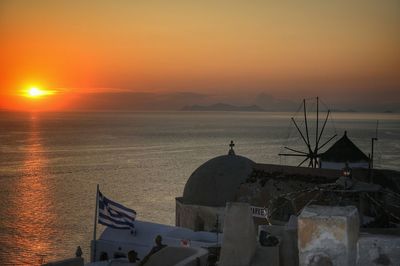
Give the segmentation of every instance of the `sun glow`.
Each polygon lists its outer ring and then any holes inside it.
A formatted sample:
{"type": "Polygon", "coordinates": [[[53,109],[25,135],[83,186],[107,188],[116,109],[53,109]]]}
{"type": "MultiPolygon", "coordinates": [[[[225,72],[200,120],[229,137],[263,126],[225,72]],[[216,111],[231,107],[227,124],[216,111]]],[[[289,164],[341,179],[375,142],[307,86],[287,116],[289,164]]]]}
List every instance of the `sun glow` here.
{"type": "Polygon", "coordinates": [[[37,87],[32,87],[28,89],[27,89],[25,93],[25,96],[31,98],[38,98],[46,95],[50,95],[53,94],[53,91],[52,91],[41,89],[37,87]]]}
{"type": "Polygon", "coordinates": [[[35,97],[39,96],[43,94],[43,93],[44,92],[39,89],[35,87],[31,88],[28,91],[28,95],[31,97],[35,97]]]}

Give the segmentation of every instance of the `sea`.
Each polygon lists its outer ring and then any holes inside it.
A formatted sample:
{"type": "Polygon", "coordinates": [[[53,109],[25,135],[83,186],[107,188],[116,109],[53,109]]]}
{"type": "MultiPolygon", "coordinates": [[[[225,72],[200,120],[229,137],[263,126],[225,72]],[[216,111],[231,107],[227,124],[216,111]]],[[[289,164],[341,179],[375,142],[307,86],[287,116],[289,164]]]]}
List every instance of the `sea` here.
{"type": "MultiPolygon", "coordinates": [[[[55,113],[22,113],[0,112],[0,265],[33,265],[74,256],[77,246],[81,246],[85,258],[89,258],[90,242],[93,237],[96,189],[97,183],[104,195],[135,210],[137,214],[137,219],[173,225],[175,217],[175,197],[181,196],[186,182],[195,169],[211,158],[228,153],[229,143],[233,140],[236,154],[245,156],[258,163],[298,165],[298,157],[279,157],[279,153],[291,153],[285,147],[304,151],[308,148],[290,118],[294,117],[307,142],[304,117],[302,113],[254,112],[77,112],[55,113]]],[[[327,120],[319,145],[321,146],[337,133],[336,137],[321,149],[322,153],[346,132],[349,137],[367,156],[371,151],[371,138],[378,137],[374,144],[374,167],[400,171],[400,115],[389,113],[336,113],[327,120]]],[[[308,115],[309,142],[313,147],[324,124],[325,116],[320,113],[317,132],[316,113],[308,115]]],[[[97,236],[105,229],[97,225],[97,236]]]]}

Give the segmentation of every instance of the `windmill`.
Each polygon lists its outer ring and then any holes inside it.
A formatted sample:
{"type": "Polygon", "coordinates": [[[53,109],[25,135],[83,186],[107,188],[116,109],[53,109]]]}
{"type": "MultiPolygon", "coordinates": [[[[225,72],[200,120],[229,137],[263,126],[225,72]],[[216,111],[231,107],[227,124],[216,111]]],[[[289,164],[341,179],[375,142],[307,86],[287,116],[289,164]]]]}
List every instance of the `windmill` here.
{"type": "Polygon", "coordinates": [[[319,158],[321,154],[320,152],[322,148],[328,144],[332,140],[338,135],[336,133],[322,144],[321,145],[321,140],[330,114],[330,110],[328,110],[321,129],[319,129],[319,99],[317,96],[316,101],[316,110],[315,133],[315,141],[313,144],[310,140],[312,136],[310,136],[309,124],[307,114],[307,110],[306,101],[304,98],[302,105],[304,116],[304,125],[305,129],[302,131],[293,116],[291,120],[301,137],[301,138],[306,146],[306,150],[302,151],[285,146],[284,149],[293,152],[291,153],[280,153],[279,156],[305,157],[298,165],[298,168],[308,161],[308,167],[316,168],[319,167],[319,158]]]}

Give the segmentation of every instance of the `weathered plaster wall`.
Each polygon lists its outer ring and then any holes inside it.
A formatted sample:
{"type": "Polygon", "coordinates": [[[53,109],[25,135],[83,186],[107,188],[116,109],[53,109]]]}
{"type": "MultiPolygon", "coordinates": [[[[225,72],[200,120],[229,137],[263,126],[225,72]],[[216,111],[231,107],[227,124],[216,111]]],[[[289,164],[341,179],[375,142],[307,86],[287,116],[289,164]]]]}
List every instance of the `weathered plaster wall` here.
{"type": "Polygon", "coordinates": [[[225,207],[212,207],[196,205],[185,204],[181,202],[177,198],[176,203],[176,226],[188,228],[194,230],[208,231],[212,231],[216,229],[217,215],[218,215],[219,226],[219,230],[221,231],[224,223],[225,207]],[[200,228],[203,227],[203,229],[200,228]]]}
{"type": "Polygon", "coordinates": [[[387,265],[400,265],[400,236],[389,235],[367,234],[361,234],[358,242],[357,263],[358,266],[364,266],[387,265]]]}
{"type": "Polygon", "coordinates": [[[259,225],[258,230],[259,234],[261,230],[265,231],[278,238],[280,242],[279,249],[279,260],[281,266],[296,266],[299,264],[298,259],[298,253],[297,232],[297,228],[288,228],[287,226],[269,225],[259,225]]]}
{"type": "Polygon", "coordinates": [[[299,259],[299,264],[304,266],[319,265],[334,265],[343,266],[356,264],[356,250],[359,231],[359,218],[357,208],[353,206],[337,207],[311,205],[304,209],[298,219],[298,237],[299,259]]]}
{"type": "Polygon", "coordinates": [[[256,251],[256,232],[252,215],[250,209],[250,205],[246,203],[231,202],[226,204],[226,211],[224,225],[223,245],[221,251],[219,266],[250,266],[256,251]]]}

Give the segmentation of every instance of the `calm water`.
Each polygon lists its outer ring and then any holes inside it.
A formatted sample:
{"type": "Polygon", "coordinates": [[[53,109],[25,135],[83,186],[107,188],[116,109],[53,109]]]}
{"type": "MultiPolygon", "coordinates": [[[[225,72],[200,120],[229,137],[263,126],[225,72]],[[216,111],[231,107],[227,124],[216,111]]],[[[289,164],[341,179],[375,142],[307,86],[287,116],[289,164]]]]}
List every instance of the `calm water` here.
{"type": "MultiPolygon", "coordinates": [[[[197,167],[210,158],[227,153],[229,140],[234,139],[236,152],[257,162],[295,165],[296,161],[281,159],[277,155],[284,145],[301,149],[301,141],[289,121],[291,113],[206,113],[172,112],[168,113],[54,113],[48,114],[0,113],[0,265],[38,265],[43,257],[46,261],[73,256],[77,246],[82,245],[85,257],[89,259],[89,242],[92,237],[96,184],[100,184],[100,189],[106,195],[136,210],[140,219],[170,224],[174,224],[175,210],[174,198],[181,195],[187,178],[197,167]]],[[[376,167],[400,170],[400,116],[393,114],[341,114],[335,114],[333,123],[328,123],[326,138],[335,132],[341,135],[346,128],[349,136],[367,155],[370,150],[370,137],[375,136],[376,120],[379,120],[379,140],[376,145],[376,167]]]]}

